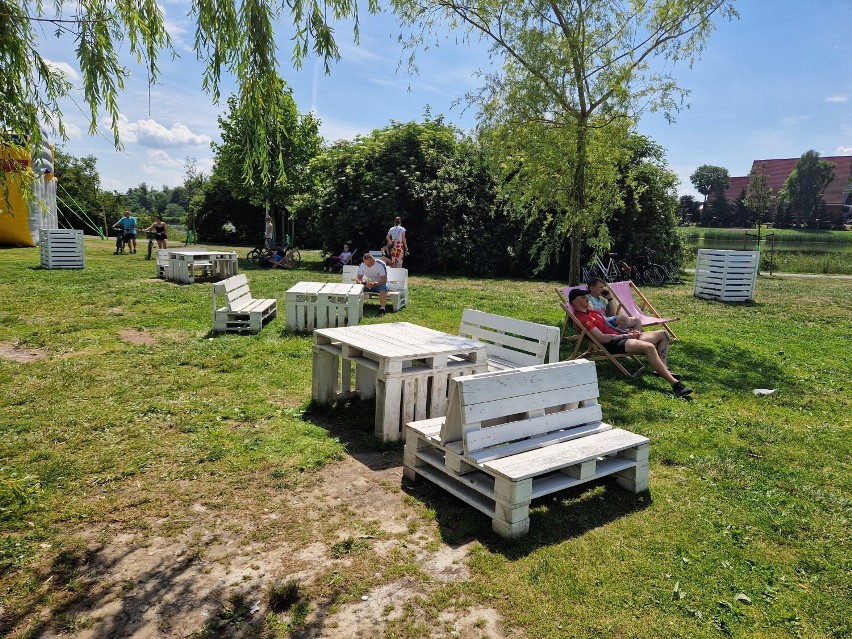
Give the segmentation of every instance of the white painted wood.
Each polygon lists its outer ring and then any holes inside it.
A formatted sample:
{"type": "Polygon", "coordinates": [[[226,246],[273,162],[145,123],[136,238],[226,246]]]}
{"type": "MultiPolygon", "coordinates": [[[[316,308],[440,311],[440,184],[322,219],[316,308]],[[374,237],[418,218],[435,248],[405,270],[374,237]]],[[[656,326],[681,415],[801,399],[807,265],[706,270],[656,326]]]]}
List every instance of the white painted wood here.
{"type": "Polygon", "coordinates": [[[85,256],[83,231],[72,229],[39,229],[40,267],[46,269],[85,269],[85,256]]]}
{"type": "Polygon", "coordinates": [[[697,258],[694,285],[694,296],[722,301],[747,301],[753,299],[760,256],[759,251],[734,251],[699,249],[697,258]]]}
{"type": "Polygon", "coordinates": [[[263,325],[277,315],[277,301],[273,299],[255,299],[251,297],[246,276],[242,275],[237,275],[212,285],[213,330],[219,332],[258,332],[262,329],[263,325]],[[225,305],[219,308],[218,301],[219,294],[224,297],[225,305]]]}
{"type": "Polygon", "coordinates": [[[559,328],[483,312],[471,309],[464,309],[458,334],[486,342],[489,362],[495,368],[504,368],[508,366],[520,367],[558,361],[559,337],[559,328]]]}

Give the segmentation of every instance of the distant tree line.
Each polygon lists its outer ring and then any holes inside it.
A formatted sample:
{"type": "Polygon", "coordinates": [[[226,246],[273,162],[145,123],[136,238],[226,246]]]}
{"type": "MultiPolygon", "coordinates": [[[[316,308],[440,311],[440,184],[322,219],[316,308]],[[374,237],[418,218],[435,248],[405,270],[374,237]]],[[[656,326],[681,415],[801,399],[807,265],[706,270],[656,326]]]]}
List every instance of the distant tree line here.
{"type": "Polygon", "coordinates": [[[791,228],[795,226],[810,228],[844,229],[845,217],[843,211],[828,212],[823,196],[825,189],[835,178],[834,163],[820,159],[818,151],[810,150],[803,154],[783,186],[777,193],[768,185],[765,163],[751,170],[747,186],[732,200],[727,197],[726,191],[730,186],[730,177],[726,168],[710,165],[701,165],[689,178],[697,191],[705,197],[703,203],[699,203],[691,196],[681,196],[677,213],[683,223],[694,223],[700,226],[731,227],[746,227],[759,224],[773,223],[777,228],[791,228]]]}

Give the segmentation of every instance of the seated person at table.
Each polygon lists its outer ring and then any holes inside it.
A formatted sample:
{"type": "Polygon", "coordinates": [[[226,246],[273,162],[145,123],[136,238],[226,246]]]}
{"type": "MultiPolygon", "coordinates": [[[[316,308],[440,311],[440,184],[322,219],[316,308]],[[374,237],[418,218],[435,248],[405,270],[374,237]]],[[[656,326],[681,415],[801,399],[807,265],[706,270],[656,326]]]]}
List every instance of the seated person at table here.
{"type": "Polygon", "coordinates": [[[363,261],[358,270],[356,281],[365,286],[365,291],[379,293],[380,303],[379,314],[383,316],[386,312],[386,306],[388,289],[387,284],[387,266],[382,262],[376,260],[370,253],[365,253],[363,257],[363,261]]]}
{"type": "Polygon", "coordinates": [[[691,389],[685,386],[667,367],[667,359],[669,344],[668,334],[661,330],[647,332],[643,333],[635,330],[622,331],[611,327],[600,313],[591,309],[587,290],[575,289],[569,293],[569,302],[573,308],[575,316],[582,324],[609,353],[616,354],[625,353],[639,355],[645,355],[651,368],[660,376],[671,384],[673,392],[679,397],[685,397],[692,393],[691,389]]]}
{"type": "Polygon", "coordinates": [[[331,272],[339,269],[343,266],[349,264],[353,255],[349,248],[349,244],[344,244],[343,249],[340,254],[331,256],[324,261],[323,272],[327,271],[331,272]]]}
{"type": "Polygon", "coordinates": [[[601,278],[593,277],[588,280],[587,286],[589,293],[589,300],[591,308],[601,313],[611,327],[619,329],[630,329],[642,331],[642,324],[640,319],[626,314],[617,312],[618,305],[610,291],[606,289],[604,281],[601,278]]]}

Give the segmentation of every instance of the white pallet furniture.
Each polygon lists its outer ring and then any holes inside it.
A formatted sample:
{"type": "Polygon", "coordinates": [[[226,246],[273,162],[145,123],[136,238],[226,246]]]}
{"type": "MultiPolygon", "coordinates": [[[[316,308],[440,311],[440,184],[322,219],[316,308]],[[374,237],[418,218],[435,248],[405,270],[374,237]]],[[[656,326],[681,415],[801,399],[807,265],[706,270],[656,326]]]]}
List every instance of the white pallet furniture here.
{"type": "Polygon", "coordinates": [[[702,298],[730,302],[741,302],[753,299],[760,258],[760,251],[746,251],[702,249],[698,251],[694,284],[694,296],[702,298]]]}
{"type": "MultiPolygon", "coordinates": [[[[406,306],[408,301],[408,269],[387,267],[388,304],[395,312],[406,306]]],[[[343,266],[342,275],[342,283],[347,284],[357,284],[357,280],[358,266],[353,265],[343,266]]],[[[379,300],[379,294],[372,292],[364,291],[365,300],[379,300]]]]}
{"type": "Polygon", "coordinates": [[[258,332],[262,329],[264,324],[276,316],[277,312],[277,301],[273,299],[252,299],[246,275],[236,275],[213,284],[212,288],[213,306],[213,330],[217,332],[258,332]],[[219,294],[225,297],[225,305],[219,308],[218,299],[219,294]]]}
{"type": "Polygon", "coordinates": [[[363,315],[363,286],[359,284],[345,284],[314,282],[300,282],[287,290],[285,298],[286,318],[286,329],[295,332],[310,332],[317,328],[341,327],[357,325],[363,315]]]}
{"type": "Polygon", "coordinates": [[[66,229],[39,229],[40,261],[41,267],[45,269],[81,269],[85,268],[84,238],[82,230],[66,229]]]}
{"type": "Polygon", "coordinates": [[[614,475],[618,484],[633,492],[647,491],[649,478],[649,439],[603,423],[594,362],[579,359],[567,361],[455,378],[451,382],[446,417],[408,423],[405,430],[404,475],[413,480],[421,477],[431,481],[492,518],[492,529],[503,537],[516,538],[528,532],[530,500],[608,475],[614,475]]]}
{"type": "Polygon", "coordinates": [[[459,330],[460,335],[487,343],[487,358],[489,371],[516,368],[558,361],[559,355],[560,332],[559,328],[470,309],[464,309],[459,330]]]}
{"type": "Polygon", "coordinates": [[[399,322],[314,330],[312,396],[319,405],[355,397],[376,400],[375,434],[385,441],[400,440],[405,422],[441,416],[446,408],[448,382],[452,377],[487,371],[486,345],[476,340],[444,333],[405,322],[399,322]]]}
{"type": "Polygon", "coordinates": [[[156,249],[156,267],[157,277],[161,279],[170,279],[170,249],[156,249]]]}
{"type": "Polygon", "coordinates": [[[237,274],[237,256],[236,252],[218,251],[212,251],[204,249],[181,249],[177,250],[169,250],[169,260],[168,279],[181,283],[194,283],[199,277],[229,277],[237,274]]]}

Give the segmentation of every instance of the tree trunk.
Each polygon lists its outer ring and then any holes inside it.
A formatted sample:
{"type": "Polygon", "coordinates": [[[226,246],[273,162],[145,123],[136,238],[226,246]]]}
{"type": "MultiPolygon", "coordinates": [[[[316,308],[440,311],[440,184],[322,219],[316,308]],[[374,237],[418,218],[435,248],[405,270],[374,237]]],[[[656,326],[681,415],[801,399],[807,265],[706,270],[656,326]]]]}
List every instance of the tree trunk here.
{"type": "MultiPolygon", "coordinates": [[[[585,175],[587,147],[587,138],[588,130],[585,118],[581,117],[578,121],[576,145],[576,163],[573,181],[574,202],[569,204],[574,209],[574,213],[577,218],[581,218],[586,208],[585,175]]],[[[580,219],[576,219],[571,231],[570,248],[569,286],[579,286],[581,276],[582,224],[580,219]]]]}

